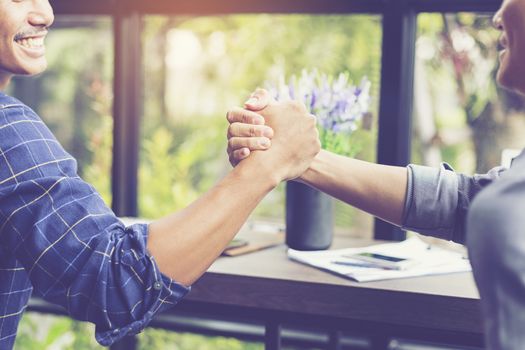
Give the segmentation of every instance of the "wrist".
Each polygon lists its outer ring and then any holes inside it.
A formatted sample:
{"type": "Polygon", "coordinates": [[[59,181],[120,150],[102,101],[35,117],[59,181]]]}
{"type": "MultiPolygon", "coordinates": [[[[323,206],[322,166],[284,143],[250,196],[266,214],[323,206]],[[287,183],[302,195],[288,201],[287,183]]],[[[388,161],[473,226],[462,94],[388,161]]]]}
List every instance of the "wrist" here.
{"type": "Polygon", "coordinates": [[[304,173],[298,178],[295,180],[305,184],[314,186],[320,174],[326,159],[330,154],[326,150],[321,150],[314,158],[310,165],[304,173]]]}
{"type": "Polygon", "coordinates": [[[254,183],[260,183],[264,186],[270,188],[270,190],[278,186],[284,180],[284,172],[282,168],[273,164],[268,158],[262,156],[264,151],[255,151],[247,158],[240,162],[234,170],[237,172],[238,176],[251,179],[254,183]]]}

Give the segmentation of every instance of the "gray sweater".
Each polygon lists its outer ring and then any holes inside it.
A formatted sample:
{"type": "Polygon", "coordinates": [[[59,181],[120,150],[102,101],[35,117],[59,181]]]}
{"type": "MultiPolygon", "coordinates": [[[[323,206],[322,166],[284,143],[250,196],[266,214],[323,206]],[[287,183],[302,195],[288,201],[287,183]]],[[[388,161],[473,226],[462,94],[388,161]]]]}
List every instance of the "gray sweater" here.
{"type": "Polygon", "coordinates": [[[487,350],[525,350],[525,180],[525,151],[512,162],[510,169],[496,168],[483,175],[467,176],[455,173],[451,167],[444,163],[439,169],[410,165],[408,191],[405,207],[404,227],[414,231],[467,245],[475,279],[480,293],[484,320],[487,350]]]}
{"type": "Polygon", "coordinates": [[[440,169],[415,165],[408,165],[408,183],[403,222],[403,228],[409,230],[447,240],[451,240],[461,244],[465,243],[467,211],[473,198],[484,188],[496,180],[506,169],[502,167],[498,167],[491,170],[486,174],[470,176],[456,173],[449,164],[442,163],[440,169]]]}

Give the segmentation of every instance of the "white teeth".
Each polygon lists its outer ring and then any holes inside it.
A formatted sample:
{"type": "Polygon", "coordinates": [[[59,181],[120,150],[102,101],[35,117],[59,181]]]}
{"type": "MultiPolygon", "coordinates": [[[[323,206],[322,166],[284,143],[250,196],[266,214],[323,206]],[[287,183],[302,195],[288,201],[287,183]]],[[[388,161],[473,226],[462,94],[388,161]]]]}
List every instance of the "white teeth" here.
{"type": "Polygon", "coordinates": [[[42,37],[36,37],[38,38],[34,38],[20,39],[15,41],[18,43],[18,44],[27,48],[42,48],[40,47],[44,46],[44,38],[42,37]]]}

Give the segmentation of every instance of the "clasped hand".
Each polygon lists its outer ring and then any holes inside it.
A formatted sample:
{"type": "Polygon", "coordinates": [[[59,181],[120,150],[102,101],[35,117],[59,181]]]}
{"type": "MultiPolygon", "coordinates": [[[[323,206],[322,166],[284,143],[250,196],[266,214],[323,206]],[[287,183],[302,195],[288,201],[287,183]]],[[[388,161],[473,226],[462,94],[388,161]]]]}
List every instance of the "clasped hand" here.
{"type": "Polygon", "coordinates": [[[318,131],[316,127],[316,117],[310,114],[302,103],[295,101],[288,101],[278,102],[271,98],[266,90],[259,89],[254,92],[246,103],[244,108],[234,108],[227,113],[227,119],[230,124],[228,131],[228,152],[230,163],[234,166],[245,159],[249,158],[262,164],[272,166],[275,172],[279,174],[281,181],[294,179],[300,176],[309,166],[313,159],[319,152],[321,148],[318,131]]]}

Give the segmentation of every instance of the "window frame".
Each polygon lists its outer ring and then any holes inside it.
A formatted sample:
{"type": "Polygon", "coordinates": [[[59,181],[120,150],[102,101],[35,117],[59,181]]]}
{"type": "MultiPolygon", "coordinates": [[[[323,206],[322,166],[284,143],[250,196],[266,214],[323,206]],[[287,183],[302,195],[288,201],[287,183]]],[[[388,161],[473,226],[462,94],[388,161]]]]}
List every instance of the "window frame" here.
{"type": "MultiPolygon", "coordinates": [[[[113,135],[114,139],[112,175],[112,208],[118,216],[138,216],[138,176],[140,125],[142,114],[142,71],[136,67],[142,67],[141,49],[142,16],[159,14],[178,15],[210,15],[267,13],[280,14],[373,14],[382,16],[382,44],[381,77],[377,151],[377,162],[381,164],[405,166],[410,162],[411,145],[414,65],[417,18],[418,13],[467,12],[495,12],[501,4],[501,0],[303,0],[264,1],[260,0],[226,0],[216,1],[194,0],[158,0],[154,1],[142,0],[50,0],[56,15],[106,15],[112,17],[114,28],[114,105],[113,110],[114,126],[113,135]]],[[[374,227],[374,239],[401,240],[407,236],[404,231],[377,218],[374,227]]]]}

